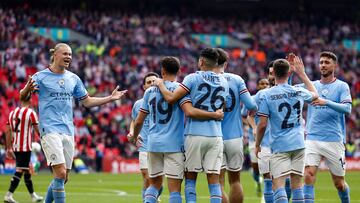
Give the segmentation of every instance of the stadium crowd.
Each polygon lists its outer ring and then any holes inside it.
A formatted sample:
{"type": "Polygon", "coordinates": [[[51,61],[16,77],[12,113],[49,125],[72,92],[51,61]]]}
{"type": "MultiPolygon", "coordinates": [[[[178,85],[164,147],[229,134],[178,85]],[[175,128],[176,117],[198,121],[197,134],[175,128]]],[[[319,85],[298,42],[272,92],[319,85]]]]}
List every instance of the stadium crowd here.
{"type": "MultiPolygon", "coordinates": [[[[40,10],[23,8],[19,9],[0,9],[0,101],[2,109],[0,113],[0,123],[5,124],[9,113],[19,103],[19,90],[24,86],[27,76],[47,67],[49,60],[48,50],[55,42],[31,33],[25,28],[32,26],[66,27],[84,34],[94,39],[94,47],[103,47],[103,51],[95,51],[88,46],[81,46],[76,42],[71,43],[74,53],[71,70],[81,78],[91,95],[108,95],[118,83],[122,89],[128,89],[127,98],[122,103],[108,104],[100,108],[86,109],[77,104],[74,112],[78,155],[86,158],[90,163],[93,158],[102,156],[107,153],[119,154],[124,157],[133,157],[136,150],[135,146],[129,143],[126,137],[129,125],[132,105],[143,94],[142,85],[142,78],[149,71],[160,72],[159,60],[165,53],[180,56],[182,77],[196,70],[196,54],[204,45],[191,38],[191,33],[228,34],[249,44],[249,49],[230,49],[231,59],[228,70],[243,77],[252,93],[256,93],[256,82],[258,78],[266,77],[266,63],[274,58],[284,57],[287,53],[292,52],[301,55],[311,80],[320,78],[318,64],[319,53],[323,50],[332,50],[339,58],[339,67],[337,77],[349,84],[353,99],[353,113],[347,117],[347,155],[351,157],[360,157],[360,71],[360,53],[355,50],[345,48],[341,42],[345,39],[349,39],[360,34],[360,26],[357,22],[322,20],[310,16],[283,21],[232,19],[227,20],[204,17],[176,17],[155,15],[143,16],[135,14],[104,12],[94,12],[79,10],[40,10]]],[[[5,125],[1,125],[0,132],[4,138],[5,125]]]]}

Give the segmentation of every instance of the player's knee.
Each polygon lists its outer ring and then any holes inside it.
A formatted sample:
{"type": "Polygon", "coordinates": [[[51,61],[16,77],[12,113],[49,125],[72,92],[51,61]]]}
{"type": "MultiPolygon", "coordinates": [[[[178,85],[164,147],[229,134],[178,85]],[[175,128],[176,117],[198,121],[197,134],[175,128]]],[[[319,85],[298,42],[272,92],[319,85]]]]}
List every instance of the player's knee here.
{"type": "Polygon", "coordinates": [[[345,181],[344,181],[340,179],[341,180],[336,180],[334,183],[335,186],[338,191],[343,191],[347,188],[346,187],[345,181]]]}
{"type": "Polygon", "coordinates": [[[316,177],[315,173],[311,170],[305,170],[305,175],[304,173],[305,178],[303,179],[305,179],[305,183],[307,184],[311,184],[315,182],[316,178],[316,177]]]}
{"type": "Polygon", "coordinates": [[[56,179],[57,178],[65,180],[67,179],[66,170],[64,169],[65,170],[60,169],[56,171],[55,172],[56,179]]]}

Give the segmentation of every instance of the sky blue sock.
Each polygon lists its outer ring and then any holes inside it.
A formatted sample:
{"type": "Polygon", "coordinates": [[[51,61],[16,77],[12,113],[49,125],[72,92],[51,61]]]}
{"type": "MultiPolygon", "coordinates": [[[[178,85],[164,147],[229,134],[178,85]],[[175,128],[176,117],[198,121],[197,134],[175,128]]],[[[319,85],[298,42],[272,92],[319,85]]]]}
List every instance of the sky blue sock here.
{"type": "Polygon", "coordinates": [[[210,194],[210,203],[221,203],[222,201],[222,195],[221,191],[220,184],[209,184],[208,186],[210,194]]]}
{"type": "Polygon", "coordinates": [[[196,201],[196,180],[188,179],[186,179],[185,182],[185,195],[186,203],[195,203],[196,201]]]}
{"type": "Polygon", "coordinates": [[[180,192],[171,192],[170,195],[169,199],[169,203],[182,203],[182,200],[180,192]]]}
{"type": "Polygon", "coordinates": [[[305,203],[314,203],[315,192],[314,191],[314,186],[312,185],[304,185],[303,189],[304,195],[304,197],[305,203]]]}
{"type": "Polygon", "coordinates": [[[159,192],[154,186],[150,186],[146,189],[145,196],[145,203],[156,203],[157,201],[157,199],[159,192]]]}
{"type": "Polygon", "coordinates": [[[344,191],[338,191],[338,194],[341,200],[341,203],[350,203],[350,190],[347,184],[346,187],[344,191]]]}
{"type": "Polygon", "coordinates": [[[291,190],[291,186],[290,177],[287,177],[285,183],[285,188],[288,200],[292,199],[291,198],[291,194],[292,194],[291,190]]]}
{"type": "Polygon", "coordinates": [[[49,186],[47,192],[45,199],[45,203],[52,203],[54,199],[53,197],[53,193],[52,189],[53,181],[52,181],[49,186]]]}
{"type": "Polygon", "coordinates": [[[301,188],[296,189],[292,190],[292,203],[304,203],[304,196],[303,189],[301,188]]]}
{"type": "Polygon", "coordinates": [[[272,180],[270,179],[264,179],[264,189],[263,194],[264,192],[264,198],[266,203],[273,203],[274,201],[274,194],[272,188],[272,180]]]}
{"type": "Polygon", "coordinates": [[[288,203],[288,201],[286,193],[285,188],[281,188],[277,189],[274,193],[274,203],[288,203]]]}
{"type": "Polygon", "coordinates": [[[52,187],[52,191],[54,200],[55,203],[65,203],[66,195],[64,187],[64,183],[65,181],[64,179],[54,178],[52,187]]]}

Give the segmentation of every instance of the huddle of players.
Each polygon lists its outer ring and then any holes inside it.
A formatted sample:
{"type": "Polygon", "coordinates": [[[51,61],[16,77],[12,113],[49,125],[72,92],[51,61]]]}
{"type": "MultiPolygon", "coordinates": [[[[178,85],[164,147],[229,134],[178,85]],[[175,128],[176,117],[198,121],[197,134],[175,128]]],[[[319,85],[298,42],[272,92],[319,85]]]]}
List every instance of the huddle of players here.
{"type": "MultiPolygon", "coordinates": [[[[247,90],[245,83],[240,76],[224,72],[229,58],[226,52],[221,49],[207,48],[201,51],[198,63],[200,71],[187,75],[180,84],[175,81],[180,68],[180,61],[174,57],[164,57],[161,61],[161,80],[154,73],[147,87],[144,80],[145,97],[135,103],[133,110],[133,120],[128,138],[148,153],[140,156],[140,163],[143,174],[144,180],[149,176],[149,182],[144,181],[143,200],[147,203],[157,202],[162,189],[163,176],[167,177],[168,187],[170,193],[169,202],[174,203],[182,202],[181,195],[181,182],[185,175],[185,198],[188,203],[196,202],[196,180],[198,172],[206,172],[211,203],[224,202],[243,202],[242,188],[240,182],[240,172],[243,163],[242,140],[241,102],[249,111],[249,117],[255,117],[252,125],[256,132],[256,154],[261,158],[261,154],[268,158],[267,168],[273,179],[266,179],[264,192],[266,202],[289,202],[284,187],[286,177],[290,175],[292,186],[292,202],[304,202],[304,193],[302,187],[302,179],[305,163],[305,153],[304,130],[302,124],[302,109],[304,101],[312,103],[314,109],[327,109],[331,112],[333,108],[342,109],[331,102],[319,100],[316,88],[323,85],[327,86],[333,83],[323,84],[319,81],[311,82],[306,75],[304,67],[300,58],[292,54],[289,60],[278,59],[273,64],[276,86],[260,91],[252,98],[247,90]],[[288,79],[290,68],[298,75],[306,89],[300,85],[295,87],[288,84],[288,79]],[[230,188],[229,199],[223,190],[224,178],[224,170],[220,170],[225,168],[228,172],[230,188]],[[263,144],[269,143],[268,150],[263,144]]],[[[342,175],[330,167],[334,164],[329,160],[329,167],[333,176],[342,177],[343,185],[334,183],[339,191],[339,195],[343,202],[349,202],[349,190],[344,181],[344,168],[342,175]]],[[[305,202],[314,202],[314,191],[313,186],[315,179],[308,182],[305,177],[305,202]]],[[[316,169],[322,156],[328,159],[327,154],[315,150],[311,152],[312,159],[307,165],[316,169]],[[319,157],[318,162],[313,160],[319,157]]],[[[349,95],[331,95],[340,99],[339,103],[350,104],[351,110],[351,98],[348,90],[349,95]]],[[[337,60],[330,57],[329,52],[326,52],[327,63],[332,59],[335,65],[337,60]]],[[[349,89],[346,83],[336,80],[339,86],[349,89]]],[[[341,133],[339,143],[343,141],[344,129],[341,133]]],[[[343,168],[343,156],[340,162],[343,168]]],[[[316,144],[312,144],[314,149],[316,144]]],[[[311,174],[316,175],[316,171],[311,174]]]]}

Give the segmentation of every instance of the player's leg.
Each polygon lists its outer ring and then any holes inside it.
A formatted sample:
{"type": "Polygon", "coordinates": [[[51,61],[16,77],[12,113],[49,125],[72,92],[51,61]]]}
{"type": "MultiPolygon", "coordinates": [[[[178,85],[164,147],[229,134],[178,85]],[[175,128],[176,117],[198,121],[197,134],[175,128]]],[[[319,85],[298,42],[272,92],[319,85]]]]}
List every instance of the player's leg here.
{"type": "Polygon", "coordinates": [[[63,140],[68,138],[63,135],[53,133],[41,136],[41,141],[42,147],[48,163],[52,168],[54,178],[51,183],[48,189],[46,197],[45,202],[48,203],[52,202],[53,200],[57,203],[61,203],[65,201],[66,196],[64,186],[67,175],[66,168],[67,170],[64,151],[63,140]]]}
{"type": "Polygon", "coordinates": [[[338,195],[342,203],[349,203],[350,201],[350,189],[348,185],[345,181],[345,180],[344,176],[337,176],[333,174],[332,175],[332,179],[335,186],[338,191],[338,195]]]}
{"type": "Polygon", "coordinates": [[[184,175],[184,156],[182,152],[178,152],[180,153],[165,153],[164,168],[166,178],[167,177],[169,193],[170,193],[169,202],[170,203],[180,203],[182,202],[181,193],[181,185],[184,175]]]}
{"type": "Polygon", "coordinates": [[[261,186],[260,175],[259,171],[258,160],[255,154],[255,143],[253,142],[249,142],[249,148],[250,158],[252,170],[252,176],[255,182],[255,188],[257,196],[261,196],[261,186]]]}
{"type": "Polygon", "coordinates": [[[14,152],[15,156],[16,164],[16,170],[10,182],[10,185],[8,190],[5,196],[4,197],[4,202],[10,202],[8,203],[16,202],[13,197],[13,194],[18,186],[22,177],[23,173],[23,169],[29,169],[29,163],[28,161],[26,166],[26,158],[24,153],[22,152],[14,152]]]}
{"type": "Polygon", "coordinates": [[[270,173],[270,165],[271,151],[269,147],[262,147],[261,151],[259,154],[259,161],[258,159],[259,170],[260,174],[262,174],[264,178],[264,188],[263,193],[265,202],[268,203],[273,203],[274,199],[273,194],[272,184],[273,185],[270,173]]]}
{"type": "Polygon", "coordinates": [[[144,152],[140,151],[139,154],[139,161],[140,169],[143,181],[142,196],[142,197],[144,201],[144,197],[146,189],[150,186],[148,170],[147,157],[147,152],[144,152]]]}
{"type": "Polygon", "coordinates": [[[323,144],[326,146],[326,150],[323,150],[325,161],[331,173],[333,182],[338,192],[339,197],[342,203],[345,203],[350,202],[350,193],[349,188],[345,181],[345,147],[343,143],[341,142],[325,142],[321,144],[323,144]]]}
{"type": "Polygon", "coordinates": [[[38,195],[34,192],[33,182],[32,182],[30,170],[23,170],[24,172],[24,181],[28,191],[30,195],[33,202],[41,202],[43,199],[44,198],[38,195]]]}
{"type": "Polygon", "coordinates": [[[186,203],[195,203],[196,201],[196,186],[197,172],[185,172],[185,195],[186,203]]]}
{"type": "Polygon", "coordinates": [[[197,173],[203,171],[202,162],[202,157],[203,155],[202,150],[202,146],[206,143],[203,143],[204,139],[205,138],[201,136],[187,135],[185,137],[185,141],[184,146],[185,150],[184,155],[185,153],[185,198],[187,203],[195,203],[196,201],[196,185],[197,173]]]}
{"type": "MultiPolygon", "coordinates": [[[[220,172],[219,180],[221,188],[222,198],[222,203],[228,203],[229,201],[228,197],[225,190],[225,177],[226,169],[224,168],[222,168],[220,172]]],[[[225,158],[225,155],[224,156],[225,158]]],[[[226,168],[226,165],[225,166],[226,168]]]]}
{"type": "Polygon", "coordinates": [[[288,175],[283,175],[285,176],[281,176],[274,178],[273,179],[273,187],[275,192],[274,193],[274,203],[288,203],[288,201],[285,189],[285,180],[287,176],[288,175]]]}
{"type": "Polygon", "coordinates": [[[240,171],[228,171],[228,178],[230,186],[230,190],[229,199],[230,203],[242,203],[243,201],[244,196],[243,195],[243,189],[240,180],[240,171]]]}
{"type": "Polygon", "coordinates": [[[240,179],[240,171],[241,171],[244,159],[243,152],[243,143],[242,138],[235,138],[237,139],[233,139],[224,141],[224,145],[226,149],[227,161],[228,159],[227,164],[228,178],[230,186],[230,190],[229,197],[230,203],[239,203],[243,202],[243,190],[240,179]]]}
{"type": "Polygon", "coordinates": [[[314,187],[316,180],[316,176],[319,164],[320,164],[321,158],[321,150],[318,142],[309,140],[305,140],[305,166],[304,183],[305,183],[303,188],[304,194],[305,203],[313,203],[315,198],[315,192],[314,187]]]}
{"type": "Polygon", "coordinates": [[[291,186],[291,180],[290,176],[288,176],[285,181],[285,188],[287,195],[289,201],[291,198],[292,193],[291,186]]]}
{"type": "Polygon", "coordinates": [[[223,141],[221,137],[207,137],[204,141],[206,145],[203,147],[204,151],[203,166],[204,170],[207,175],[208,184],[208,188],[210,193],[210,202],[213,203],[221,203],[222,199],[222,195],[221,190],[219,179],[220,171],[222,163],[223,155],[223,141]]]}
{"type": "Polygon", "coordinates": [[[221,168],[219,179],[220,184],[221,188],[222,198],[222,203],[228,203],[229,201],[228,196],[225,190],[225,180],[227,164],[226,147],[225,142],[224,140],[223,152],[223,156],[221,168]]]}
{"type": "Polygon", "coordinates": [[[164,160],[163,153],[153,152],[148,152],[148,169],[150,180],[149,178],[150,186],[146,189],[145,194],[145,203],[156,203],[159,195],[159,191],[162,186],[164,171],[164,160]]]}
{"type": "Polygon", "coordinates": [[[291,168],[292,174],[290,175],[291,179],[292,203],[304,203],[304,195],[302,183],[302,178],[304,173],[305,159],[305,149],[298,149],[300,150],[296,150],[291,153],[291,168]]]}
{"type": "Polygon", "coordinates": [[[285,180],[287,176],[291,173],[291,170],[289,170],[291,167],[291,153],[285,152],[287,153],[280,153],[272,154],[270,160],[270,171],[273,176],[273,182],[274,198],[274,202],[277,203],[286,203],[288,202],[287,195],[285,189],[285,180]]]}

